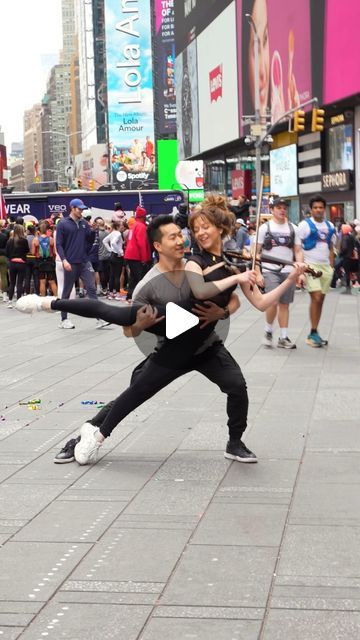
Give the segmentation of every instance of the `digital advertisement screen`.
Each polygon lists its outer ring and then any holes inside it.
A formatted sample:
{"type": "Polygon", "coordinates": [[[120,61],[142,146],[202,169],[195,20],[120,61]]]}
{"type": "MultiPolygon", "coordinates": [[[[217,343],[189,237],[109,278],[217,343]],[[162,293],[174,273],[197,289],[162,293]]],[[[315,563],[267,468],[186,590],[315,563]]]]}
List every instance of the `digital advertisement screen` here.
{"type": "Polygon", "coordinates": [[[167,134],[176,132],[176,99],[175,76],[175,30],[174,7],[174,0],[155,0],[155,34],[154,43],[157,66],[155,77],[155,96],[157,107],[158,127],[157,131],[160,138],[167,134]]]}
{"type": "Polygon", "coordinates": [[[182,52],[188,45],[194,39],[234,0],[176,0],[174,1],[175,13],[175,21],[176,29],[175,33],[176,47],[176,55],[182,52]]]}
{"type": "Polygon", "coordinates": [[[224,10],[200,35],[197,39],[198,67],[198,81],[200,124],[200,152],[207,150],[235,140],[239,137],[238,110],[237,70],[234,61],[236,57],[236,38],[235,5],[234,3],[224,10]],[[213,46],[216,41],[217,47],[213,46]]]}
{"type": "Polygon", "coordinates": [[[197,47],[196,46],[197,42],[193,41],[176,59],[175,68],[177,83],[176,97],[177,119],[177,130],[179,159],[183,160],[199,153],[199,122],[198,99],[197,47]]]}
{"type": "Polygon", "coordinates": [[[359,73],[360,45],[359,31],[360,21],[360,0],[346,0],[346,3],[341,3],[336,0],[326,0],[326,10],[324,40],[324,103],[327,104],[360,92],[360,77],[359,73]]]}
{"type": "Polygon", "coordinates": [[[151,13],[150,0],[143,0],[129,4],[121,3],[117,0],[105,0],[105,19],[107,70],[109,139],[111,144],[113,181],[118,188],[127,189],[149,188],[156,185],[156,159],[155,155],[151,36],[151,13]]]}
{"type": "Polygon", "coordinates": [[[293,144],[270,151],[270,189],[271,193],[279,195],[281,197],[289,197],[296,196],[298,192],[297,161],[297,145],[293,144]]]}
{"type": "Polygon", "coordinates": [[[272,122],[276,122],[287,110],[298,106],[312,97],[311,44],[310,0],[286,0],[237,0],[238,24],[241,23],[241,33],[238,33],[241,55],[239,67],[239,80],[242,84],[243,114],[253,114],[255,107],[255,71],[254,48],[254,30],[245,14],[250,15],[256,28],[259,39],[260,114],[264,116],[269,108],[272,122]]]}

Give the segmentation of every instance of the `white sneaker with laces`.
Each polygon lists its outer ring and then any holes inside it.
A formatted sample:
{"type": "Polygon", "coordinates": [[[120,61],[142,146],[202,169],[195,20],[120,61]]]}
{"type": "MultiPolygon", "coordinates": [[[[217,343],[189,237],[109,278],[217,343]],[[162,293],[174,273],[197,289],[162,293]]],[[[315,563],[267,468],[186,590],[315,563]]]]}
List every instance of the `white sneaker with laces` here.
{"type": "Polygon", "coordinates": [[[99,428],[89,423],[84,423],[80,430],[81,437],[80,442],[76,444],[74,452],[75,460],[81,465],[93,464],[97,462],[99,450],[102,444],[97,438],[97,434],[99,434],[99,428]]]}
{"type": "Polygon", "coordinates": [[[74,329],[75,327],[75,325],[68,319],[64,319],[66,320],[61,321],[59,325],[59,328],[66,329],[74,329]]]}
{"type": "Polygon", "coordinates": [[[2,296],[3,302],[7,302],[9,301],[8,294],[5,292],[3,292],[2,296]]]}
{"type": "Polygon", "coordinates": [[[7,304],[7,308],[13,308],[13,303],[10,299],[7,304]]]}
{"type": "Polygon", "coordinates": [[[104,320],[98,319],[96,322],[96,329],[101,329],[110,326],[111,323],[104,320]]]}

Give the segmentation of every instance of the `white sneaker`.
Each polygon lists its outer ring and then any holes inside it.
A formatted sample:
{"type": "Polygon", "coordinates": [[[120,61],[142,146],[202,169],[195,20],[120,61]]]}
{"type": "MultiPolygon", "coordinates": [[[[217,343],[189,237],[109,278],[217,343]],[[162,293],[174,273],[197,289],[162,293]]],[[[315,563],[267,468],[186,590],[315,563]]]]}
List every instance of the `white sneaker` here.
{"type": "Polygon", "coordinates": [[[66,329],[74,329],[75,327],[75,325],[68,319],[64,319],[66,320],[61,321],[59,325],[59,328],[66,329]]]}
{"type": "Polygon", "coordinates": [[[2,297],[3,302],[7,302],[9,301],[8,294],[5,292],[3,292],[2,297]]]}
{"type": "Polygon", "coordinates": [[[269,348],[271,348],[273,345],[273,336],[271,332],[265,331],[264,337],[262,343],[265,346],[269,348]]]}
{"type": "Polygon", "coordinates": [[[96,437],[99,432],[99,428],[89,423],[84,423],[80,430],[81,440],[75,447],[74,453],[76,462],[81,465],[93,464],[97,462],[99,449],[102,444],[96,437]]]}
{"type": "Polygon", "coordinates": [[[13,308],[13,304],[12,301],[8,301],[7,306],[7,308],[11,308],[9,309],[13,308]]]}
{"type": "Polygon", "coordinates": [[[105,327],[107,327],[111,325],[111,323],[104,320],[98,319],[96,322],[96,329],[101,329],[105,327]]]}
{"type": "Polygon", "coordinates": [[[42,298],[35,294],[28,294],[30,295],[24,296],[17,300],[15,307],[17,310],[23,313],[32,314],[38,311],[42,310],[41,304],[42,298]]]}

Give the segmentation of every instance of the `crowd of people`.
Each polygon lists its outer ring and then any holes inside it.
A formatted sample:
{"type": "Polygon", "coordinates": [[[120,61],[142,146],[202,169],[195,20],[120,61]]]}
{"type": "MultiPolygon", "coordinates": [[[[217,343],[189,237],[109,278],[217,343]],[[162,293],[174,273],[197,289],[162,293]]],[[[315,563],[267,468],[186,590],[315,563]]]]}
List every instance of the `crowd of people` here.
{"type": "MultiPolygon", "coordinates": [[[[3,300],[9,308],[13,308],[15,292],[17,299],[32,293],[42,296],[50,295],[65,299],[86,296],[95,300],[99,297],[131,303],[134,289],[154,263],[154,254],[147,239],[147,227],[149,220],[146,210],[139,205],[129,218],[120,202],[115,204],[111,222],[99,216],[93,218],[81,199],[75,198],[71,202],[68,216],[52,217],[37,224],[25,224],[20,217],[14,222],[0,222],[0,284],[3,300]]],[[[296,289],[303,288],[305,283],[310,295],[310,314],[311,326],[307,341],[310,346],[323,346],[327,342],[317,334],[324,298],[329,289],[343,284],[347,293],[359,285],[360,223],[357,219],[349,223],[340,222],[336,227],[325,219],[326,202],[320,194],[311,200],[308,216],[297,226],[288,221],[287,202],[280,198],[269,200],[271,218],[260,226],[257,244],[255,248],[256,224],[248,220],[249,204],[243,196],[237,203],[227,204],[227,208],[232,217],[232,223],[222,241],[223,251],[236,251],[250,258],[254,252],[289,262],[306,262],[322,274],[321,278],[303,276],[295,286],[287,290],[278,303],[267,310],[263,343],[268,347],[273,347],[274,322],[278,320],[280,335],[277,346],[281,348],[295,349],[295,345],[288,336],[289,306],[293,301],[296,289]]],[[[190,216],[186,205],[180,205],[174,220],[181,230],[184,246],[184,256],[188,259],[199,252],[190,222],[199,205],[193,207],[190,216]]],[[[266,293],[283,282],[291,269],[289,265],[274,265],[263,260],[261,268],[257,266],[258,275],[257,283],[266,293]]],[[[61,315],[60,328],[72,330],[75,326],[64,310],[61,315]]],[[[98,317],[96,327],[101,328],[109,324],[98,317]]]]}

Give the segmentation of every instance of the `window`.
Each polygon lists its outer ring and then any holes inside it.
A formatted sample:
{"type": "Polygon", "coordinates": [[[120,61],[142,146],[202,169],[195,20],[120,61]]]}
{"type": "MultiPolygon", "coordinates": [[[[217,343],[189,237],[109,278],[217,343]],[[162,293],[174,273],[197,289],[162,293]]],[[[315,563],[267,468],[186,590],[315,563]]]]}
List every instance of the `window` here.
{"type": "Polygon", "coordinates": [[[328,171],[333,172],[343,170],[354,170],[353,132],[353,128],[352,124],[344,124],[332,128],[328,130],[328,143],[327,147],[328,155],[328,171]]]}

